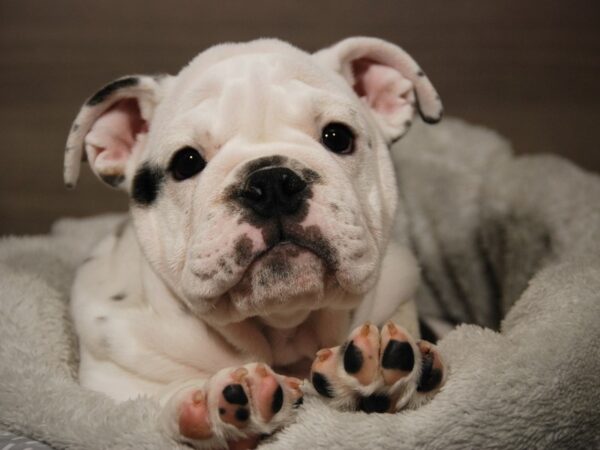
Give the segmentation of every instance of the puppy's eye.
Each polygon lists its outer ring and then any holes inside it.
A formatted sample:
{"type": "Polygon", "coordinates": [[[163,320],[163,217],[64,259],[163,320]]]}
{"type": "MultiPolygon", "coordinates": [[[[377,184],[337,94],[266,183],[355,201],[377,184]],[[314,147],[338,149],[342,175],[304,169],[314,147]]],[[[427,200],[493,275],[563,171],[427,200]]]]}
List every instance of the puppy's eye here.
{"type": "Polygon", "coordinates": [[[197,150],[191,147],[186,146],[175,153],[171,160],[169,167],[169,170],[172,174],[175,180],[180,181],[184,180],[193,176],[200,172],[206,166],[206,162],[197,150]]]}
{"type": "Polygon", "coordinates": [[[334,153],[341,154],[349,154],[353,152],[354,148],[354,134],[349,127],[341,123],[330,123],[325,126],[322,131],[321,140],[322,144],[334,153]]]}

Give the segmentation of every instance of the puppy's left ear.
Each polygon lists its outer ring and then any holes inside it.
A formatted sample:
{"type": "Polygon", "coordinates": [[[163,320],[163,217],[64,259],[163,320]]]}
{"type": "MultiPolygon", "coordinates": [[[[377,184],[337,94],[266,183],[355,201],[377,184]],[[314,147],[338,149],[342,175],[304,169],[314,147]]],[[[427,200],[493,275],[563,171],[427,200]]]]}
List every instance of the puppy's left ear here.
{"type": "Polygon", "coordinates": [[[439,95],[419,65],[402,48],[381,39],[364,37],[356,37],[343,40],[331,47],[321,50],[313,55],[319,63],[341,74],[357,94],[371,110],[387,141],[392,142],[403,136],[411,125],[416,108],[425,122],[433,124],[441,120],[443,108],[439,95]]]}

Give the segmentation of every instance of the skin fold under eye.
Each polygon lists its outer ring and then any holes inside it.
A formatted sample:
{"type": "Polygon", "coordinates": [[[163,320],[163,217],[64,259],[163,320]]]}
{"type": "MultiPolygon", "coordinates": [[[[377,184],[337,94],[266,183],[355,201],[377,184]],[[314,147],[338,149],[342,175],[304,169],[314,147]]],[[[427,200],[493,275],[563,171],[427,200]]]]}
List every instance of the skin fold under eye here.
{"type": "Polygon", "coordinates": [[[173,178],[178,181],[182,181],[191,177],[203,170],[206,165],[206,162],[199,152],[192,147],[186,146],[176,152],[172,158],[169,166],[169,170],[172,174],[173,178]]]}

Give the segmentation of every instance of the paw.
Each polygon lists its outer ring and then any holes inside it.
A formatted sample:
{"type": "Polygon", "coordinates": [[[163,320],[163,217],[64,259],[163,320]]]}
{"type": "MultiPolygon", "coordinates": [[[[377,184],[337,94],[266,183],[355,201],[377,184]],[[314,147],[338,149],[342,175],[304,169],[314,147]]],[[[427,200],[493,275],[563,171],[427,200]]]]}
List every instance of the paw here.
{"type": "Polygon", "coordinates": [[[297,405],[301,402],[300,380],[276,374],[266,365],[259,363],[253,363],[237,368],[230,368],[222,370],[206,381],[189,384],[176,393],[166,405],[163,415],[168,429],[180,439],[196,448],[215,448],[246,449],[256,447],[262,436],[270,434],[287,424],[293,419],[297,405]]]}
{"type": "Polygon", "coordinates": [[[347,411],[381,412],[395,412],[407,407],[416,408],[430,400],[439,390],[444,383],[447,371],[439,350],[432,344],[426,341],[415,342],[405,330],[392,322],[388,322],[381,330],[371,324],[365,324],[352,331],[346,343],[338,347],[319,350],[311,368],[311,382],[316,391],[334,408],[347,411]]]}

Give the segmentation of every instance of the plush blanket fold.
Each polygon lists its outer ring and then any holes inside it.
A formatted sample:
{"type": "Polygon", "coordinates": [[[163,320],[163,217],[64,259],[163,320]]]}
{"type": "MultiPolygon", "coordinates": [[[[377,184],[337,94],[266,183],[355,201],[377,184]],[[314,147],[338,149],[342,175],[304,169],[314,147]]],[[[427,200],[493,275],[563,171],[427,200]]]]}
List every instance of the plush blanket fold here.
{"type": "MultiPolygon", "coordinates": [[[[431,403],[418,410],[391,414],[340,413],[327,408],[317,399],[307,399],[296,422],[263,444],[264,449],[465,448],[600,448],[600,179],[558,158],[540,156],[514,157],[507,142],[490,131],[450,119],[435,128],[419,125],[393,149],[401,198],[396,234],[419,258],[423,281],[417,302],[423,315],[461,324],[438,343],[452,368],[446,386],[431,403]]],[[[49,236],[3,238],[0,250],[0,428],[60,448],[168,449],[183,448],[156,429],[158,406],[144,397],[118,405],[102,395],[79,388],[76,380],[77,350],[67,312],[69,293],[74,271],[94,243],[113,228],[120,217],[106,216],[91,219],[60,221],[49,236]]]]}

